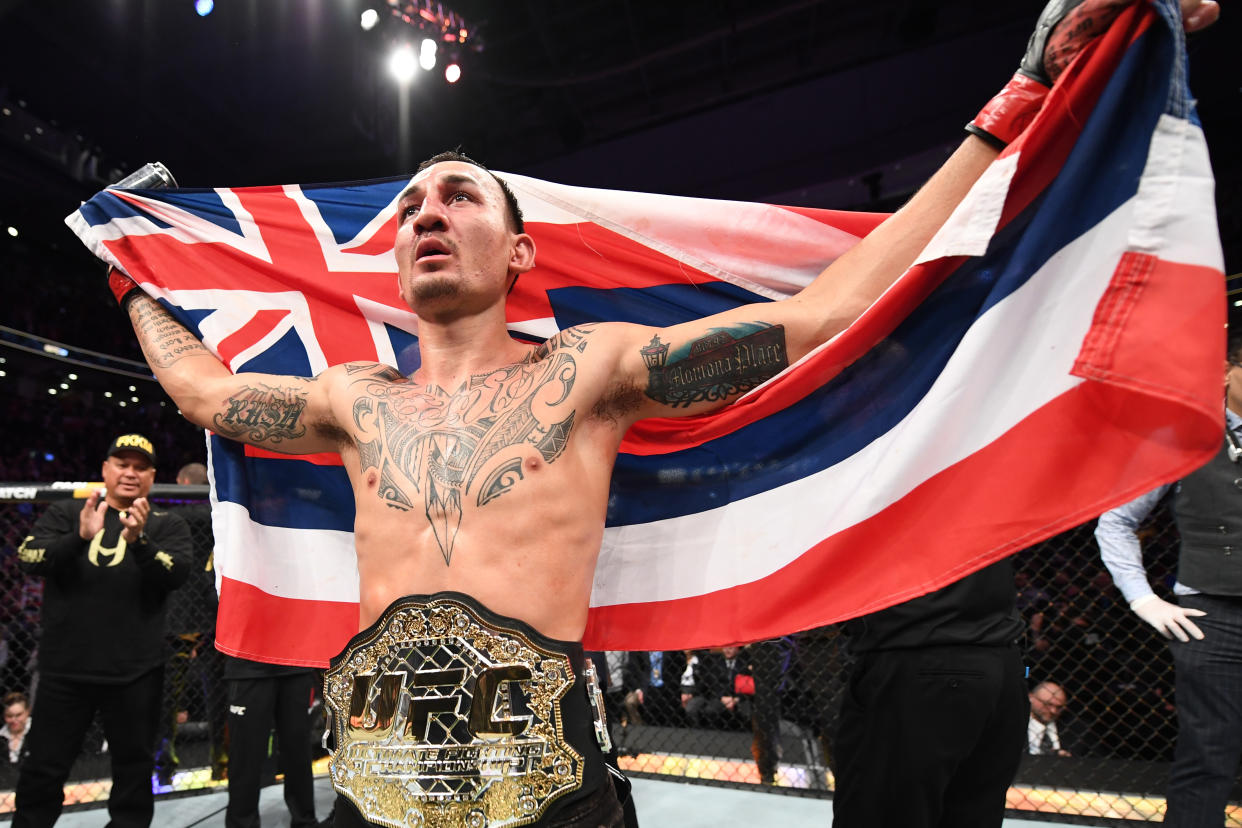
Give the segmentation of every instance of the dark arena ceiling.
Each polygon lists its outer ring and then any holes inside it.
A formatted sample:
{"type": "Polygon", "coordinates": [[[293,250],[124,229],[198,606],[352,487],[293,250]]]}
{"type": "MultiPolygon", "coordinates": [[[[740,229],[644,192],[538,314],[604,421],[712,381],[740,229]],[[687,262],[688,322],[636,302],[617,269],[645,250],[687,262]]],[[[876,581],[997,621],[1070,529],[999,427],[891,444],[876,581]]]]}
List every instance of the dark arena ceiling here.
{"type": "MultiPolygon", "coordinates": [[[[167,163],[183,186],[224,186],[366,178],[409,173],[421,158],[457,146],[494,167],[574,184],[835,207],[890,209],[937,166],[961,135],[961,126],[1013,72],[1041,3],[1027,0],[873,0],[851,3],[808,0],[641,2],[634,0],[461,0],[421,5],[457,16],[470,33],[460,55],[461,80],[449,85],[442,74],[449,50],[441,47],[438,66],[402,88],[386,72],[387,53],[398,40],[423,36],[392,15],[387,0],[217,0],[208,16],[197,15],[195,0],[0,0],[0,221],[70,241],[58,219],[118,174],[155,159],[167,163]],[[367,7],[380,11],[380,24],[365,32],[358,22],[367,7]]],[[[1226,6],[1221,24],[1191,39],[1192,76],[1224,194],[1221,204],[1232,271],[1242,266],[1237,254],[1240,84],[1238,8],[1226,6]]]]}

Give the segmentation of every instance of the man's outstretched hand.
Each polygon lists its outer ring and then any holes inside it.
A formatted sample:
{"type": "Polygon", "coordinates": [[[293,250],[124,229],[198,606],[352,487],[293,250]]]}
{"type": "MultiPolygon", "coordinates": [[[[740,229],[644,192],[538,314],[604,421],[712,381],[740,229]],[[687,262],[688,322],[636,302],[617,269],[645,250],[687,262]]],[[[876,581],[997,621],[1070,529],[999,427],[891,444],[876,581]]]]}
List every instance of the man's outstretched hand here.
{"type": "MultiPolygon", "coordinates": [[[[1137,0],[1050,0],[1041,13],[1013,79],[984,107],[966,129],[997,149],[1002,149],[1014,140],[1034,119],[1042,107],[1048,89],[1091,41],[1103,34],[1120,13],[1137,0]]],[[[1185,31],[1192,32],[1211,26],[1219,16],[1219,7],[1215,0],[1181,0],[1181,10],[1185,31]]]]}
{"type": "MultiPolygon", "coordinates": [[[[1058,21],[1054,22],[1042,56],[1043,69],[1049,79],[1055,81],[1086,44],[1103,33],[1113,21],[1134,0],[1084,0],[1075,4],[1072,0],[1056,0],[1047,8],[1071,6],[1058,21]]],[[[1198,31],[1214,23],[1219,16],[1219,5],[1213,0],[1180,0],[1184,28],[1188,32],[1198,31]]]]}

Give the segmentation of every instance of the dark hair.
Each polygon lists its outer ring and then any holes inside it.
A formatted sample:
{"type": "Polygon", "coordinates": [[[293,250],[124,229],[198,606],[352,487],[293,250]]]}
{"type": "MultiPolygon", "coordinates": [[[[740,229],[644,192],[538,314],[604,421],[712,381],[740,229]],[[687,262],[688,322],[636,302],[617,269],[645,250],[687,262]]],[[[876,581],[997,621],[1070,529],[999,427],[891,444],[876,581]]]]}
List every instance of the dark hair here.
{"type": "Polygon", "coordinates": [[[1229,362],[1235,365],[1242,366],[1242,333],[1230,333],[1228,337],[1226,357],[1229,362]]]}
{"type": "Polygon", "coordinates": [[[9,706],[19,703],[23,705],[29,710],[30,706],[28,698],[25,694],[17,691],[6,693],[0,702],[0,706],[7,710],[9,706]]]}
{"type": "Polygon", "coordinates": [[[416,172],[421,172],[435,164],[443,162],[459,162],[472,165],[488,173],[499,186],[504,196],[507,206],[508,217],[512,228],[516,233],[524,233],[524,219],[517,198],[505,181],[498,177],[483,164],[458,151],[452,150],[436,154],[419,164],[416,172]]]}

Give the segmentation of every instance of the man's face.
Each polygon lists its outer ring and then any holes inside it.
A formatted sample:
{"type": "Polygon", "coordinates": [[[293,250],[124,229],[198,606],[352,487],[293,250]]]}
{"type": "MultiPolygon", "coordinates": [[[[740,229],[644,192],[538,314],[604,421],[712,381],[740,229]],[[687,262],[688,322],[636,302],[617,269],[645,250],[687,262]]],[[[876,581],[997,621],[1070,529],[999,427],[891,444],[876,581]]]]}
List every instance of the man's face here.
{"type": "Polygon", "coordinates": [[[727,659],[735,659],[740,651],[740,647],[732,646],[727,646],[722,648],[722,654],[727,659]]]}
{"type": "Polygon", "coordinates": [[[146,497],[154,481],[155,469],[141,453],[129,451],[123,451],[105,459],[102,468],[102,477],[109,497],[128,504],[138,497],[146,497]]]}
{"type": "Polygon", "coordinates": [[[1055,721],[1062,713],[1068,701],[1065,692],[1060,688],[1045,686],[1039,686],[1029,696],[1032,715],[1039,721],[1046,724],[1055,721]]]}
{"type": "Polygon", "coordinates": [[[1225,379],[1226,406],[1235,413],[1242,415],[1242,367],[1232,361],[1225,361],[1225,379]]]}
{"type": "Polygon", "coordinates": [[[5,723],[8,729],[14,733],[19,733],[24,729],[26,721],[29,715],[29,711],[25,704],[20,702],[15,702],[7,707],[4,712],[5,723]]]}
{"type": "Polygon", "coordinates": [[[503,300],[511,277],[533,267],[534,247],[528,235],[513,233],[508,224],[505,198],[497,182],[486,171],[465,162],[440,162],[419,173],[398,203],[398,230],[395,249],[399,271],[399,288],[404,301],[421,316],[432,317],[469,313],[503,300]]]}

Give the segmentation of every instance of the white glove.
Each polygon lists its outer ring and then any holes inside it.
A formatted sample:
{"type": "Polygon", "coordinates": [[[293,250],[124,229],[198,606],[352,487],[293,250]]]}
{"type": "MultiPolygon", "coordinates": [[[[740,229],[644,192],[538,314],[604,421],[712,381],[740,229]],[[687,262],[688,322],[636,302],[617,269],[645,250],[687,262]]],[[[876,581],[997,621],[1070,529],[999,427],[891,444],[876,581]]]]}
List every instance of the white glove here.
{"type": "Polygon", "coordinates": [[[1200,610],[1181,607],[1163,600],[1153,593],[1149,593],[1130,602],[1130,607],[1138,616],[1151,625],[1166,638],[1176,638],[1183,642],[1189,641],[1188,635],[1202,641],[1204,635],[1200,629],[1189,617],[1196,616],[1203,616],[1207,614],[1200,610]]]}

